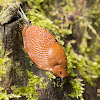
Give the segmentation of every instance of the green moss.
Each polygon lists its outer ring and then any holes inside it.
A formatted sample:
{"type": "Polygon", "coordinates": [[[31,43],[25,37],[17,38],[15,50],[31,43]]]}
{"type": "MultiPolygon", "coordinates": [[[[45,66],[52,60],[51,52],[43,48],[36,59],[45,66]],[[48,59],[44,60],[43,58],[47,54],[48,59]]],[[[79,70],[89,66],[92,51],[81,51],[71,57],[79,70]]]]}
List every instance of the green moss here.
{"type": "MultiPolygon", "coordinates": [[[[38,100],[38,95],[37,91],[39,86],[41,89],[45,89],[48,83],[46,82],[44,82],[44,78],[40,78],[32,73],[32,72],[27,71],[27,74],[29,78],[28,82],[29,81],[27,85],[25,86],[21,86],[20,89],[18,85],[15,85],[10,87],[13,92],[9,94],[7,92],[7,90],[6,90],[0,86],[0,100],[9,100],[11,98],[19,98],[23,96],[27,96],[25,97],[29,99],[27,100],[38,100]]],[[[12,66],[11,61],[11,59],[7,58],[7,55],[6,57],[2,58],[4,59],[0,58],[0,70],[1,68],[0,73],[0,83],[2,80],[1,76],[2,77],[7,77],[8,66],[10,68],[12,66]]],[[[23,71],[19,63],[17,62],[16,61],[14,68],[13,67],[14,74],[14,75],[16,75],[11,77],[15,79],[12,81],[17,80],[18,82],[20,81],[18,80],[17,79],[20,77],[20,79],[22,78],[23,80],[25,76],[23,76],[23,71]]],[[[12,74],[13,74],[13,73],[9,73],[12,74]]]]}
{"type": "Polygon", "coordinates": [[[77,84],[76,84],[73,82],[71,82],[73,86],[73,90],[74,90],[72,94],[68,94],[70,97],[75,98],[80,98],[80,100],[84,100],[83,97],[83,95],[81,94],[83,94],[85,89],[84,88],[83,86],[85,85],[81,83],[83,80],[79,78],[74,80],[77,84]]]}
{"type": "Polygon", "coordinates": [[[52,72],[48,71],[47,70],[46,74],[51,82],[52,79],[56,79],[56,78],[52,72]]]}
{"type": "Polygon", "coordinates": [[[28,76],[29,78],[29,82],[27,86],[23,86],[19,88],[15,86],[12,87],[12,89],[16,95],[23,96],[27,96],[25,97],[29,100],[38,100],[38,96],[37,91],[39,86],[41,89],[45,89],[48,83],[45,83],[43,78],[40,78],[32,73],[32,72],[27,71],[28,76]]]}
{"type": "MultiPolygon", "coordinates": [[[[8,70],[12,64],[11,59],[8,58],[6,54],[4,57],[4,51],[1,47],[0,45],[0,84],[2,82],[2,78],[3,78],[7,77],[5,78],[9,77],[7,75],[8,70]]],[[[5,87],[4,89],[1,85],[0,88],[0,100],[9,100],[11,98],[18,98],[22,96],[16,95],[14,93],[8,94],[6,89],[5,91],[5,87]]],[[[1,40],[0,42],[1,44],[1,40]]]]}

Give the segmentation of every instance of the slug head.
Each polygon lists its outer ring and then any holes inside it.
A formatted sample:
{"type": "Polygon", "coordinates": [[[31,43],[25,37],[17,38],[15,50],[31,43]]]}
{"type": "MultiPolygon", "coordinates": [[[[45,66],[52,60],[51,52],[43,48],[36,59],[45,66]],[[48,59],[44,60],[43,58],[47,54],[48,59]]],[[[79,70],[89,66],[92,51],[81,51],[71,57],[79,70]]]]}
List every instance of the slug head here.
{"type": "Polygon", "coordinates": [[[24,35],[28,27],[32,25],[31,24],[30,18],[29,20],[23,29],[22,32],[23,38],[24,36],[24,35]]]}
{"type": "Polygon", "coordinates": [[[51,70],[56,77],[64,78],[68,76],[67,69],[67,58],[64,50],[61,45],[57,42],[55,42],[49,50],[48,55],[49,53],[48,57],[49,55],[48,62],[49,60],[49,64],[52,69],[53,70],[51,70]]]}
{"type": "Polygon", "coordinates": [[[57,77],[64,78],[68,76],[67,70],[65,65],[65,67],[62,67],[58,65],[59,66],[55,66],[55,67],[52,72],[53,72],[53,74],[57,77]]]}

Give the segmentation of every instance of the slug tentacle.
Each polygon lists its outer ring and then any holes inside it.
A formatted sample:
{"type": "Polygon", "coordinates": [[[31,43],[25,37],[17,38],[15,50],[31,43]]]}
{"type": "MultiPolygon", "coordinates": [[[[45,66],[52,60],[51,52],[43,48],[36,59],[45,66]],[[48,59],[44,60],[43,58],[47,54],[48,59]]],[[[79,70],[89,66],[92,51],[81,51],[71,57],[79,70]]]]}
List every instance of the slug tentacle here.
{"type": "Polygon", "coordinates": [[[63,85],[63,78],[61,78],[61,85],[63,85]]]}

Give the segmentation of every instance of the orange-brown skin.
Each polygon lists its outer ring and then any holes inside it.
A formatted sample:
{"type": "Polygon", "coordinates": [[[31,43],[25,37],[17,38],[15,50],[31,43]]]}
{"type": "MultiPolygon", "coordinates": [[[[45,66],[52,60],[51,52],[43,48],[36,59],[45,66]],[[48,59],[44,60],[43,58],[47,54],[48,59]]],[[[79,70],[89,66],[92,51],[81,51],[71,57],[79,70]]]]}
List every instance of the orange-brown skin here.
{"type": "Polygon", "coordinates": [[[28,27],[28,25],[27,23],[22,32],[24,45],[25,50],[26,50],[30,57],[33,61],[34,62],[40,67],[45,70],[51,71],[56,75],[54,76],[64,78],[68,76],[66,67],[67,65],[67,58],[63,48],[62,47],[55,39],[54,36],[44,29],[38,26],[34,26],[32,25],[28,27]]]}

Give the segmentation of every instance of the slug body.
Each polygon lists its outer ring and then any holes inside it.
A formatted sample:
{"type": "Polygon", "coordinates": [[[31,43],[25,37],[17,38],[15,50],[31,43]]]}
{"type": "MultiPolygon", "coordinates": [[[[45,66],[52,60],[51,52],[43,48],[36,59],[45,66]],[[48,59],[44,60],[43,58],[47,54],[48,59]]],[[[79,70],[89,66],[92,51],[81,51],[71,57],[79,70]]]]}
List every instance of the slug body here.
{"type": "Polygon", "coordinates": [[[22,32],[22,33],[24,45],[24,47],[26,51],[29,55],[30,57],[33,61],[33,62],[44,70],[52,71],[56,77],[64,78],[68,76],[66,67],[67,65],[67,58],[63,48],[62,47],[57,41],[54,37],[54,36],[44,29],[38,26],[32,26],[34,25],[28,26],[28,25],[27,23],[22,32]]]}

